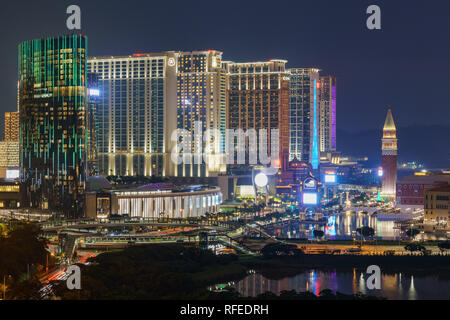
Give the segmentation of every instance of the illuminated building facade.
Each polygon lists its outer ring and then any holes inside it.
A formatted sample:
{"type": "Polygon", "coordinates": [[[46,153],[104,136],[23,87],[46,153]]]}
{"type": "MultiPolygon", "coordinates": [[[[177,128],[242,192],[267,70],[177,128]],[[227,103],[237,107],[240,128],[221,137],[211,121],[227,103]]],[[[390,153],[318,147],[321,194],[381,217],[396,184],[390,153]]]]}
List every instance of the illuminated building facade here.
{"type": "Polygon", "coordinates": [[[84,35],[70,35],[61,37],[32,40],[21,43],[18,48],[19,101],[20,113],[20,158],[21,180],[24,192],[23,197],[24,205],[61,210],[70,215],[76,215],[82,212],[82,199],[85,183],[85,160],[86,132],[85,128],[87,39],[84,35]]]}
{"type": "Polygon", "coordinates": [[[449,184],[425,190],[425,203],[424,205],[425,217],[424,221],[427,223],[433,223],[438,225],[446,229],[450,229],[450,185],[449,184]]]}
{"type": "Polygon", "coordinates": [[[212,50],[204,51],[182,52],[178,53],[177,72],[177,106],[176,117],[178,130],[185,130],[191,134],[191,143],[181,138],[178,143],[183,143],[183,150],[177,150],[183,156],[184,162],[177,165],[175,175],[183,177],[206,177],[215,176],[226,170],[225,160],[223,156],[225,151],[226,107],[226,73],[222,66],[222,52],[212,50]],[[221,139],[212,138],[208,139],[204,136],[208,131],[212,133],[216,129],[221,133],[221,139]],[[206,154],[207,161],[201,160],[198,155],[206,154]],[[197,129],[196,124],[201,124],[197,129]]]}
{"type": "Polygon", "coordinates": [[[5,119],[4,126],[5,124],[4,133],[4,140],[6,141],[15,142],[19,142],[19,131],[20,133],[19,126],[19,113],[18,111],[16,112],[5,112],[5,116],[4,114],[5,119]]]}
{"type": "Polygon", "coordinates": [[[320,153],[328,153],[336,151],[336,78],[329,75],[327,76],[320,76],[319,81],[319,101],[320,105],[319,109],[320,115],[320,121],[319,125],[320,129],[320,153]]]}
{"type": "Polygon", "coordinates": [[[182,218],[198,217],[219,212],[222,201],[222,194],[220,188],[216,187],[190,186],[183,188],[177,188],[172,185],[163,183],[140,186],[135,189],[115,190],[89,193],[86,200],[93,205],[88,206],[86,216],[91,218],[102,217],[106,217],[110,214],[121,215],[151,219],[168,218],[182,218]]]}
{"type": "Polygon", "coordinates": [[[11,179],[17,179],[19,176],[19,167],[20,163],[19,154],[19,142],[9,141],[0,141],[0,179],[6,178],[11,179]]]}
{"type": "Polygon", "coordinates": [[[98,76],[94,73],[88,73],[87,79],[87,102],[86,125],[87,150],[86,154],[87,160],[87,170],[88,176],[96,176],[98,173],[98,168],[97,137],[98,128],[97,115],[97,109],[99,101],[100,92],[98,88],[98,76]]]}
{"type": "Polygon", "coordinates": [[[319,151],[320,133],[320,103],[319,98],[320,88],[319,69],[309,68],[295,68],[289,70],[290,75],[289,100],[290,141],[289,146],[290,150],[289,157],[291,161],[295,156],[299,161],[308,163],[312,165],[312,169],[318,169],[320,155],[319,151]]]}
{"type": "MultiPolygon", "coordinates": [[[[224,64],[227,69],[228,128],[236,130],[239,129],[246,131],[253,128],[257,133],[262,129],[267,130],[267,152],[269,157],[278,159],[277,163],[271,166],[286,170],[288,166],[289,148],[289,75],[285,67],[287,60],[271,60],[264,62],[248,62],[244,63],[226,62],[224,64]],[[278,144],[279,154],[275,156],[271,154],[271,129],[279,130],[279,142],[278,144]]],[[[251,152],[245,146],[237,146],[239,147],[251,152]]],[[[250,161],[246,158],[246,165],[250,161]]],[[[246,157],[248,158],[248,151],[246,157]]]]}
{"type": "Polygon", "coordinates": [[[98,173],[105,176],[112,175],[134,175],[159,176],[174,175],[174,169],[170,162],[171,141],[170,143],[171,132],[176,129],[176,60],[177,54],[173,52],[138,54],[127,56],[90,57],[88,61],[88,71],[97,74],[98,102],[96,106],[98,169],[98,173]]]}
{"type": "Polygon", "coordinates": [[[413,175],[406,176],[397,181],[396,188],[396,207],[406,210],[423,209],[424,207],[424,199],[425,191],[432,188],[450,184],[450,174],[436,174],[417,172],[413,175]]]}
{"type": "Polygon", "coordinates": [[[382,187],[381,196],[391,200],[395,199],[396,193],[397,171],[397,146],[396,129],[392,114],[391,109],[388,110],[383,129],[382,148],[382,166],[383,170],[382,183],[382,187]]]}

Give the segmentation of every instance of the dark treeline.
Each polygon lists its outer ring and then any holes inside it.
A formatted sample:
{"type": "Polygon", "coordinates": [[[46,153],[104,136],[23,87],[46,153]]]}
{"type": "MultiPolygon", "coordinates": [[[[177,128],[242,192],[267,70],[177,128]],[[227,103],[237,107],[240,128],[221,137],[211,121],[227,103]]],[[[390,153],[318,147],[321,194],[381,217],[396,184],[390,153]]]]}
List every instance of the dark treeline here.
{"type": "Polygon", "coordinates": [[[81,290],[68,291],[64,282],[57,285],[54,291],[56,296],[65,299],[208,299],[209,291],[205,288],[209,285],[238,276],[242,277],[246,275],[245,267],[237,263],[238,258],[234,255],[226,255],[218,256],[209,251],[204,251],[196,247],[186,247],[179,245],[159,244],[155,245],[130,247],[122,251],[104,253],[92,259],[90,265],[81,265],[81,290]]]}
{"type": "MultiPolygon", "coordinates": [[[[36,276],[45,267],[48,252],[46,250],[47,243],[44,239],[39,238],[39,228],[35,225],[26,223],[14,226],[4,235],[0,236],[0,275],[1,285],[6,284],[5,293],[7,299],[35,299],[39,298],[38,291],[41,285],[36,276]]],[[[3,289],[1,292],[3,296],[3,289]]]]}

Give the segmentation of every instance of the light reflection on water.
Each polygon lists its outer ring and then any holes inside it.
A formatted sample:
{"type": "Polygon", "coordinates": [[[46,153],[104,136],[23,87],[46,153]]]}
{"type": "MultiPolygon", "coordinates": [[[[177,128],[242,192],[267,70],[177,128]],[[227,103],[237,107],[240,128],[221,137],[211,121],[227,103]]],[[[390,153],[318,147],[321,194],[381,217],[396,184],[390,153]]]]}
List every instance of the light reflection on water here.
{"type": "Polygon", "coordinates": [[[338,291],[347,294],[355,294],[359,292],[365,294],[384,297],[388,299],[397,300],[436,299],[450,299],[450,280],[444,280],[433,277],[423,277],[405,276],[400,273],[394,274],[383,274],[381,281],[381,290],[369,290],[366,286],[366,282],[368,275],[354,269],[353,272],[329,271],[312,270],[292,277],[288,277],[278,280],[271,280],[266,278],[259,274],[252,274],[234,284],[235,289],[243,296],[256,296],[267,291],[270,291],[278,295],[282,290],[295,290],[299,292],[309,291],[317,295],[324,289],[331,289],[334,293],[338,291]]]}
{"type": "Polygon", "coordinates": [[[359,234],[356,234],[356,229],[364,226],[368,226],[374,229],[376,233],[375,234],[377,239],[390,240],[398,240],[400,237],[400,230],[395,228],[395,221],[391,220],[379,220],[376,216],[353,214],[342,214],[329,216],[325,224],[310,224],[300,223],[293,221],[282,226],[272,228],[271,232],[278,237],[293,238],[304,238],[313,239],[313,230],[315,229],[324,231],[326,239],[335,240],[352,240],[354,237],[359,238],[359,234]]]}

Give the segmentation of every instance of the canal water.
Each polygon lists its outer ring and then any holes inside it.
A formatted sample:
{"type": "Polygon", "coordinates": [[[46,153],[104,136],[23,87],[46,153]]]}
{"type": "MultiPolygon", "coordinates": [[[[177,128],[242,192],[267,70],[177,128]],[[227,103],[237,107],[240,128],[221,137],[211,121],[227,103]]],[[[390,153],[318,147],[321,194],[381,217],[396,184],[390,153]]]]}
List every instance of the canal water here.
{"type": "Polygon", "coordinates": [[[400,230],[396,228],[396,221],[392,220],[380,219],[376,216],[362,215],[357,213],[351,214],[343,213],[329,216],[325,222],[316,224],[308,224],[299,222],[294,220],[282,226],[281,225],[268,228],[268,232],[275,236],[283,238],[301,238],[314,239],[313,232],[315,229],[324,231],[325,235],[323,238],[333,240],[350,240],[354,238],[359,238],[359,234],[356,233],[356,229],[364,226],[368,226],[374,229],[377,240],[397,240],[401,237],[400,230]]]}
{"type": "Polygon", "coordinates": [[[336,271],[322,271],[313,269],[309,271],[292,277],[288,277],[278,280],[270,280],[259,274],[250,274],[240,281],[230,283],[243,297],[253,296],[269,291],[278,295],[282,290],[294,290],[298,292],[302,292],[309,291],[317,295],[324,289],[329,289],[336,293],[352,294],[361,293],[369,295],[382,297],[392,300],[397,300],[450,299],[450,279],[441,279],[432,276],[420,277],[399,273],[391,274],[382,274],[381,285],[381,290],[371,290],[367,289],[366,282],[368,275],[356,270],[350,272],[336,271]]]}

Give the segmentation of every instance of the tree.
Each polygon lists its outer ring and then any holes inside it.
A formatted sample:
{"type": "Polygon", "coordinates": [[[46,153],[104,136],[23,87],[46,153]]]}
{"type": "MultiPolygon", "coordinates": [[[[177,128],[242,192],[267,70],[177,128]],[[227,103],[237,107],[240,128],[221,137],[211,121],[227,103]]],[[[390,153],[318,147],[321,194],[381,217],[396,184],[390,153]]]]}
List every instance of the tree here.
{"type": "Polygon", "coordinates": [[[426,250],[427,249],[423,246],[419,244],[413,243],[410,243],[405,246],[405,250],[412,252],[410,253],[417,251],[425,252],[426,250]]]}
{"type": "Polygon", "coordinates": [[[265,257],[286,256],[298,256],[303,254],[302,250],[298,249],[296,245],[286,244],[274,243],[270,243],[261,249],[261,254],[265,257]]]}
{"type": "Polygon", "coordinates": [[[406,234],[406,235],[412,239],[416,237],[415,236],[419,234],[420,232],[416,229],[409,229],[405,232],[406,234]]]}
{"type": "Polygon", "coordinates": [[[373,228],[366,226],[361,227],[363,228],[357,228],[356,230],[361,236],[366,237],[373,237],[375,234],[375,232],[373,228]]]}
{"type": "Polygon", "coordinates": [[[450,250],[450,241],[447,241],[443,242],[439,242],[438,244],[438,248],[442,251],[446,251],[450,250]]]}
{"type": "Polygon", "coordinates": [[[314,237],[317,238],[322,238],[324,236],[324,232],[321,230],[314,229],[313,232],[314,237]]]}

